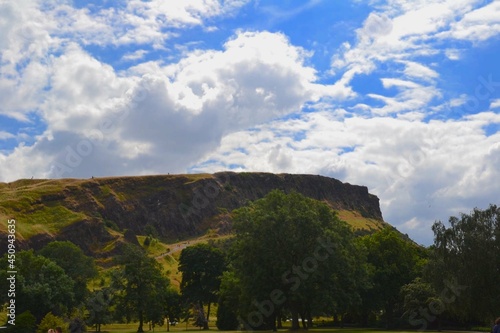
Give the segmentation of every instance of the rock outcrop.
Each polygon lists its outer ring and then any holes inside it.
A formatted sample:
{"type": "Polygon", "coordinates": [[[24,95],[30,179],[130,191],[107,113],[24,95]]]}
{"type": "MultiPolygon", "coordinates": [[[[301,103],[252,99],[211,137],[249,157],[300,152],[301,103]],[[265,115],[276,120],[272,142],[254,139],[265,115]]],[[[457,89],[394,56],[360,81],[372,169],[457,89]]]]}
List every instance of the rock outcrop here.
{"type": "MultiPolygon", "coordinates": [[[[336,210],[352,211],[364,218],[384,224],[377,197],[369,193],[367,187],[348,184],[332,178],[310,175],[223,172],[214,174],[181,175],[99,178],[84,180],[24,180],[0,186],[0,214],[6,218],[16,218],[18,224],[27,224],[20,230],[19,248],[39,248],[52,240],[69,239],[89,254],[100,256],[105,248],[114,248],[113,243],[126,241],[122,234],[126,231],[143,235],[153,232],[159,237],[174,241],[202,235],[210,229],[215,229],[220,233],[231,232],[230,211],[254,200],[261,198],[274,189],[280,189],[288,193],[294,191],[326,203],[336,210]],[[33,226],[29,233],[22,234],[28,225],[33,226]]],[[[2,237],[0,252],[7,248],[2,237]]]]}

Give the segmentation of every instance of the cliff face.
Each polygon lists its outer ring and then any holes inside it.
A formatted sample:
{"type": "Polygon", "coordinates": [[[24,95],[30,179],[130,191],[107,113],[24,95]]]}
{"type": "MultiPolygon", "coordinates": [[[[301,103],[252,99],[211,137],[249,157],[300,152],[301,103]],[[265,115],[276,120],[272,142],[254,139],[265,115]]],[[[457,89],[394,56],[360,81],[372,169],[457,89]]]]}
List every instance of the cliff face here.
{"type": "MultiPolygon", "coordinates": [[[[237,173],[226,172],[213,174],[106,178],[82,180],[25,180],[0,185],[0,214],[3,219],[16,218],[20,248],[39,248],[52,240],[70,240],[80,246],[85,252],[98,256],[113,250],[124,240],[122,232],[127,230],[144,235],[153,232],[164,239],[177,240],[201,235],[211,229],[223,234],[231,231],[230,211],[251,201],[261,198],[274,189],[280,189],[288,193],[294,191],[329,204],[334,210],[355,212],[360,218],[372,221],[375,229],[384,224],[377,197],[369,193],[366,187],[347,184],[331,178],[321,176],[260,173],[237,173]]],[[[0,252],[8,247],[0,243],[0,252]]]]}

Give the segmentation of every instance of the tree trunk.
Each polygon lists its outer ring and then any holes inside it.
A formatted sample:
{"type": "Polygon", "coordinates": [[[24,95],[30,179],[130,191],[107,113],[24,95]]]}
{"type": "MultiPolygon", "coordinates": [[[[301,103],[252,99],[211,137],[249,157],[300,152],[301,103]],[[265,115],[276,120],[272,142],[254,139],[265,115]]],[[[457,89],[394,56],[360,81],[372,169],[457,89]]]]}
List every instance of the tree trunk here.
{"type": "Polygon", "coordinates": [[[300,329],[298,317],[298,311],[294,309],[295,310],[291,310],[292,318],[292,330],[298,330],[300,329]]]}
{"type": "Polygon", "coordinates": [[[307,316],[307,327],[309,328],[313,328],[313,319],[311,314],[310,311],[308,311],[307,316]]]}
{"type": "Polygon", "coordinates": [[[390,304],[386,304],[386,314],[385,312],[386,318],[386,329],[390,329],[392,328],[393,320],[393,306],[390,304]]]}
{"type": "Polygon", "coordinates": [[[283,328],[282,321],[282,314],[280,309],[277,313],[277,327],[278,329],[282,329],[283,328]]]}
{"type": "Polygon", "coordinates": [[[205,317],[204,312],[203,304],[200,300],[199,305],[200,309],[199,310],[200,316],[202,317],[203,321],[203,330],[207,330],[209,329],[208,322],[207,318],[205,317]]]}
{"type": "Polygon", "coordinates": [[[137,331],[138,333],[142,333],[144,332],[143,327],[143,313],[141,310],[139,313],[139,326],[137,331]]]}
{"type": "Polygon", "coordinates": [[[305,318],[304,313],[299,313],[302,323],[302,325],[303,329],[307,329],[306,323],[305,319],[306,321],[306,316],[305,318]]]}
{"type": "Polygon", "coordinates": [[[207,311],[206,321],[207,323],[207,330],[208,328],[209,317],[210,313],[211,304],[209,301],[207,311]]]}

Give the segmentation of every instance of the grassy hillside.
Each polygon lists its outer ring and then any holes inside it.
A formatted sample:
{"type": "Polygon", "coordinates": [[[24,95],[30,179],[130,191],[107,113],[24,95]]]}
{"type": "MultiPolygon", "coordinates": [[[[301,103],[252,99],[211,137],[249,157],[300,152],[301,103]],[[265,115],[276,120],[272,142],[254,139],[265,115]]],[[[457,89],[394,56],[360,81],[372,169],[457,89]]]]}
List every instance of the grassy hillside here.
{"type": "MultiPolygon", "coordinates": [[[[368,193],[366,188],[342,183],[337,180],[321,176],[255,173],[224,173],[220,174],[199,174],[77,179],[44,180],[34,179],[24,179],[9,183],[0,183],[0,233],[6,233],[7,219],[16,218],[17,237],[21,248],[39,248],[53,240],[71,240],[98,259],[99,263],[105,266],[120,244],[126,241],[124,234],[127,229],[137,236],[140,244],[151,230],[157,233],[156,238],[162,241],[150,246],[151,256],[159,256],[172,246],[187,239],[197,239],[210,233],[223,235],[231,232],[230,221],[230,211],[263,196],[274,188],[300,192],[307,196],[324,201],[337,211],[341,219],[352,225],[355,230],[370,232],[378,230],[387,224],[382,220],[378,204],[378,198],[368,193]]],[[[171,259],[163,258],[166,268],[176,258],[173,254],[171,259]]]]}

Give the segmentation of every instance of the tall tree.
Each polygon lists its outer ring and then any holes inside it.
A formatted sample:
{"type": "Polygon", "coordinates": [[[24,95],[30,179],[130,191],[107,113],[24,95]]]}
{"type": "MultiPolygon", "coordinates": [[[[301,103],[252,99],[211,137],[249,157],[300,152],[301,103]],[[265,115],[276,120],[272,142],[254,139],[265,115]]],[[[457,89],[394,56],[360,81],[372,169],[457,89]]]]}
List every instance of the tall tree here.
{"type": "Polygon", "coordinates": [[[185,248],[181,253],[179,260],[179,271],[182,272],[182,279],[180,287],[182,295],[191,302],[196,304],[199,311],[201,320],[205,319],[203,328],[208,329],[208,323],[210,312],[210,305],[217,302],[217,293],[219,289],[222,275],[226,267],[225,259],[223,254],[218,248],[205,244],[198,244],[185,248]],[[208,307],[206,319],[204,318],[203,308],[206,303],[208,307]]]}
{"type": "Polygon", "coordinates": [[[111,309],[113,301],[113,296],[114,290],[108,287],[98,290],[92,291],[87,299],[86,304],[86,308],[88,311],[88,317],[86,321],[89,326],[95,326],[95,331],[100,333],[101,329],[101,325],[108,324],[112,321],[112,316],[111,309]]]}
{"type": "MultiPolygon", "coordinates": [[[[74,302],[74,283],[72,279],[65,274],[64,270],[55,263],[49,259],[34,253],[32,249],[28,251],[20,251],[16,256],[16,266],[17,274],[15,277],[15,296],[16,312],[21,313],[25,311],[30,311],[39,321],[49,312],[60,315],[66,314],[74,302]]],[[[9,290],[10,278],[6,268],[0,271],[0,279],[3,286],[2,290],[9,290]]],[[[8,293],[2,293],[0,297],[6,297],[8,293]]],[[[1,263],[7,263],[7,257],[1,263]]]]}
{"type": "Polygon", "coordinates": [[[385,228],[375,233],[361,238],[367,250],[367,256],[368,264],[371,266],[370,273],[371,288],[367,290],[363,293],[363,305],[365,309],[374,311],[383,310],[386,324],[388,328],[394,325],[394,313],[397,305],[402,305],[401,293],[400,292],[401,287],[409,283],[415,278],[418,271],[420,258],[417,246],[411,242],[405,239],[396,231],[390,228],[385,228]]]}
{"type": "Polygon", "coordinates": [[[93,258],[86,256],[80,248],[74,244],[68,241],[56,241],[48,244],[39,252],[41,255],[53,261],[62,268],[63,268],[66,274],[75,281],[74,292],[76,306],[82,302],[83,302],[88,293],[87,284],[88,280],[96,276],[97,274],[97,270],[93,258]]]}
{"type": "Polygon", "coordinates": [[[160,265],[155,259],[148,257],[146,253],[140,248],[133,245],[125,247],[124,254],[118,258],[117,262],[123,267],[120,274],[114,278],[113,287],[118,291],[116,296],[117,300],[117,309],[129,321],[133,318],[138,320],[139,324],[137,332],[144,332],[143,327],[144,322],[158,320],[159,310],[166,308],[165,296],[169,285],[169,280],[162,273],[162,269],[160,265]]]}
{"type": "Polygon", "coordinates": [[[500,271],[500,207],[491,204],[487,209],[481,210],[476,208],[469,214],[462,214],[458,217],[450,217],[448,227],[439,221],[433,225],[434,239],[433,254],[429,270],[434,287],[438,291],[444,294],[448,291],[448,298],[447,309],[466,322],[479,321],[485,323],[489,322],[500,314],[500,285],[499,281],[500,271]]]}
{"type": "MultiPolygon", "coordinates": [[[[340,276],[346,272],[349,277],[356,280],[357,276],[351,275],[353,250],[352,233],[346,223],[340,221],[332,210],[325,204],[296,193],[286,194],[282,191],[276,190],[271,192],[265,197],[235,211],[234,225],[236,232],[235,252],[233,264],[237,277],[241,283],[242,293],[240,300],[242,304],[243,324],[255,328],[269,328],[276,329],[276,321],[282,309],[288,309],[292,316],[292,329],[299,329],[299,315],[304,319],[312,319],[312,315],[315,310],[332,306],[334,291],[342,287],[340,281],[346,280],[340,276]]],[[[355,297],[352,293],[349,297],[355,297]]]]}

